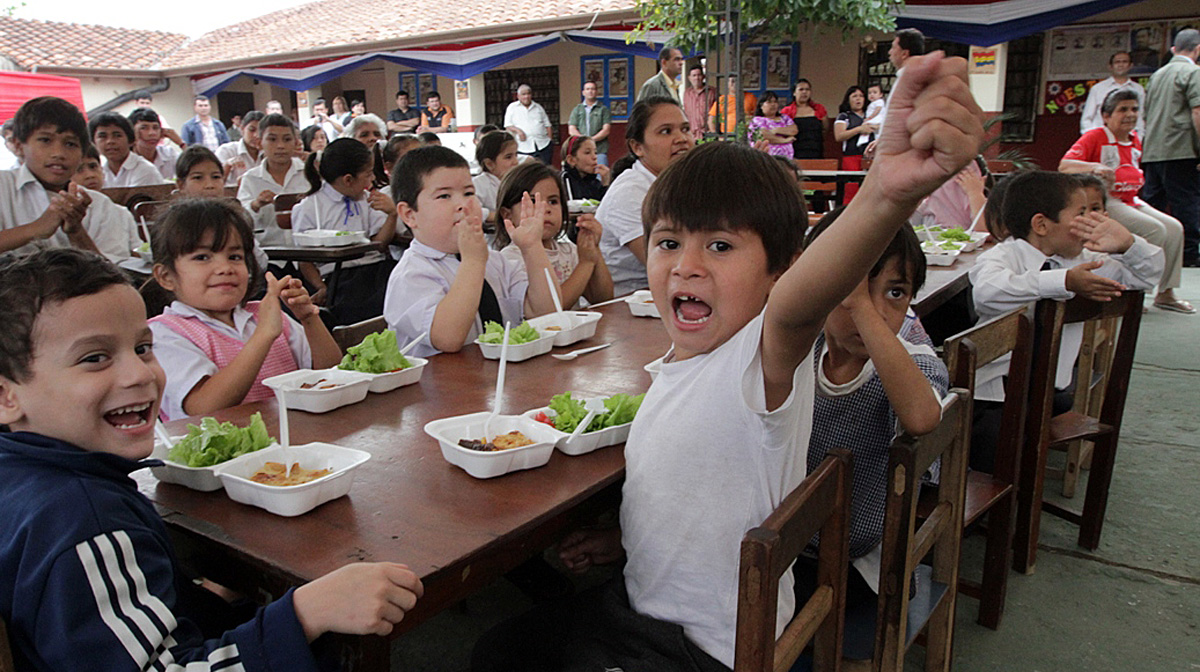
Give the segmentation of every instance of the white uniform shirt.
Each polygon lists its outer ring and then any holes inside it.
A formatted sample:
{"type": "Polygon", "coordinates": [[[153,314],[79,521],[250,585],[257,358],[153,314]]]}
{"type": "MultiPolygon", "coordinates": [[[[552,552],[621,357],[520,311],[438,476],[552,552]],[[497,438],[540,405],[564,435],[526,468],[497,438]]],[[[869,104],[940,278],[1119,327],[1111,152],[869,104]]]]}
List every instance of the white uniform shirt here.
{"type": "Polygon", "coordinates": [[[1135,129],[1140,139],[1145,137],[1144,107],[1145,99],[1145,89],[1131,78],[1122,83],[1117,83],[1114,78],[1110,77],[1095,83],[1089,91],[1085,102],[1080,120],[1080,134],[1104,125],[1101,113],[1101,108],[1105,99],[1111,92],[1119,90],[1132,90],[1137,96],[1139,110],[1138,119],[1135,129]]]}
{"type": "MultiPolygon", "coordinates": [[[[117,205],[102,193],[80,187],[79,190],[91,197],[91,203],[81,223],[100,252],[114,263],[132,257],[132,250],[139,246],[140,242],[132,214],[125,208],[117,205]]],[[[0,229],[9,229],[30,223],[42,216],[50,205],[50,195],[27,167],[23,165],[18,168],[7,171],[0,171],[0,229]]],[[[48,240],[50,245],[58,247],[71,247],[68,235],[59,229],[48,240]]],[[[32,248],[32,244],[19,249],[27,251],[32,248]]]]}
{"type": "Polygon", "coordinates": [[[111,170],[107,158],[102,158],[102,173],[104,177],[104,188],[133,187],[162,184],[166,182],[157,167],[132,150],[115,175],[111,170]]]}
{"type": "MultiPolygon", "coordinates": [[[[1116,280],[1132,289],[1149,290],[1158,283],[1164,269],[1164,255],[1162,249],[1135,235],[1133,244],[1124,254],[1110,255],[1085,250],[1076,257],[1068,259],[1056,255],[1048,257],[1024,239],[1009,238],[979,256],[976,264],[969,272],[974,303],[980,323],[1042,299],[1066,300],[1075,297],[1065,286],[1067,270],[1086,262],[1101,260],[1105,263],[1092,273],[1116,280]],[[1050,270],[1040,270],[1047,261],[1052,265],[1050,270]]],[[[1056,374],[1056,388],[1062,390],[1069,386],[1082,339],[1083,324],[1064,325],[1056,374]]],[[[1004,401],[1003,378],[1007,373],[1011,355],[1006,355],[980,368],[976,376],[976,399],[991,401],[1004,401]]]]}
{"type": "Polygon", "coordinates": [[[277,183],[267,170],[266,160],[248,170],[243,176],[238,192],[238,199],[246,210],[250,213],[254,224],[256,238],[261,246],[291,246],[293,242],[290,230],[281,229],[276,225],[274,204],[263,205],[256,214],[251,207],[251,203],[265,190],[278,194],[285,193],[306,193],[311,186],[304,174],[304,162],[298,158],[292,158],[292,164],[284,178],[283,184],[277,183]]]}
{"type": "Polygon", "coordinates": [[[475,195],[480,201],[483,208],[490,212],[496,212],[497,206],[498,189],[501,182],[499,178],[485,170],[472,178],[473,183],[475,187],[475,195]]]}
{"type": "MultiPolygon", "coordinates": [[[[623,574],[631,606],[638,613],[680,625],[689,639],[714,658],[732,668],[739,574],[740,544],[745,533],[760,524],[805,477],[815,383],[811,350],[793,373],[792,393],[775,411],[766,411],[761,345],[763,318],[761,313],[715,351],[678,362],[665,360],[635,419],[625,448],[626,472],[620,518],[623,545],[628,558],[623,574]]],[[[792,576],[786,572],[780,581],[776,622],[776,637],[795,611],[792,576]]]]}
{"type": "Polygon", "coordinates": [[[549,128],[550,124],[549,118],[543,107],[536,102],[531,102],[527,108],[519,101],[513,101],[506,109],[504,120],[504,127],[518,127],[527,135],[525,140],[518,139],[518,152],[527,155],[544,148],[550,144],[549,128]]]}
{"type": "MultiPolygon", "coordinates": [[[[388,217],[384,213],[369,207],[365,194],[347,204],[344,195],[325,182],[317,192],[304,198],[292,209],[292,230],[297,233],[315,229],[328,230],[358,231],[371,238],[381,230],[388,217]]],[[[347,268],[380,262],[384,258],[382,253],[376,251],[367,254],[360,258],[343,262],[342,267],[347,268]]],[[[329,276],[336,264],[329,263],[318,267],[322,276],[329,276]]]]}
{"type": "Polygon", "coordinates": [[[600,250],[612,276],[615,296],[621,296],[648,286],[645,265],[635,257],[626,245],[645,234],[641,216],[643,200],[656,177],[639,160],[632,167],[621,174],[609,187],[596,213],[596,217],[602,225],[602,236],[599,243],[600,250]]]}
{"type": "Polygon", "coordinates": [[[167,141],[166,143],[156,146],[156,156],[152,163],[164,180],[170,182],[176,180],[176,164],[181,151],[173,142],[167,141]]]}
{"type": "MultiPolygon", "coordinates": [[[[390,275],[384,303],[384,315],[390,328],[396,332],[398,342],[405,343],[430,330],[436,309],[451,287],[460,262],[452,255],[441,252],[418,241],[414,240],[390,275]]],[[[523,306],[528,286],[528,280],[524,266],[512,264],[497,251],[489,249],[485,272],[485,280],[490,283],[496,295],[503,319],[515,327],[524,319],[523,306]]],[[[425,357],[439,353],[427,336],[411,351],[414,356],[425,357]]],[[[482,332],[483,324],[477,315],[463,343],[468,345],[482,332]]]]}
{"type": "Polygon", "coordinates": [[[258,160],[254,159],[250,154],[244,140],[242,139],[221,145],[215,152],[223,167],[229,163],[238,160],[242,161],[243,167],[230,167],[226,179],[226,186],[237,186],[240,178],[251,168],[261,162],[265,155],[260,150],[258,160]]]}
{"type": "MultiPolygon", "coordinates": [[[[220,369],[204,352],[189,340],[163,324],[152,322],[150,326],[154,339],[153,353],[167,374],[161,407],[170,419],[177,419],[188,416],[181,405],[192,389],[204,379],[217,373],[220,369]]],[[[233,316],[235,326],[231,327],[185,303],[174,301],[163,314],[198,318],[205,326],[216,332],[236,339],[244,343],[249,340],[258,326],[252,314],[240,306],[234,309],[233,316]]],[[[310,347],[301,323],[284,314],[290,325],[288,345],[300,368],[312,368],[312,357],[310,347]]]]}
{"type": "MultiPolygon", "coordinates": [[[[571,275],[579,264],[579,258],[576,244],[565,237],[552,241],[550,247],[545,249],[551,268],[560,284],[564,283],[571,275]]],[[[500,251],[501,255],[506,257],[512,263],[525,268],[524,259],[519,247],[511,243],[500,251]]],[[[579,308],[579,301],[573,306],[568,306],[567,310],[579,308]]]]}

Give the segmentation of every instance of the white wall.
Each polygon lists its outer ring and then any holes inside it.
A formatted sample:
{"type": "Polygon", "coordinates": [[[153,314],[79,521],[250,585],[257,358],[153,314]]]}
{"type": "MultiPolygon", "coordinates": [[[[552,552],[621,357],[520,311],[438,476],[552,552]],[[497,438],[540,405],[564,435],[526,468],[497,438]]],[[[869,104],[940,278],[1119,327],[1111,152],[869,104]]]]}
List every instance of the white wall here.
{"type": "MultiPolygon", "coordinates": [[[[154,110],[166,118],[172,127],[178,129],[182,124],[193,116],[192,107],[192,98],[193,94],[190,79],[186,77],[176,77],[169,80],[170,86],[168,90],[154,93],[154,110]]],[[[120,95],[148,87],[152,84],[153,80],[148,79],[117,77],[82,77],[80,80],[85,106],[90,109],[109,101],[120,95]]],[[[132,100],[116,108],[116,112],[128,115],[136,106],[132,100]]]]}

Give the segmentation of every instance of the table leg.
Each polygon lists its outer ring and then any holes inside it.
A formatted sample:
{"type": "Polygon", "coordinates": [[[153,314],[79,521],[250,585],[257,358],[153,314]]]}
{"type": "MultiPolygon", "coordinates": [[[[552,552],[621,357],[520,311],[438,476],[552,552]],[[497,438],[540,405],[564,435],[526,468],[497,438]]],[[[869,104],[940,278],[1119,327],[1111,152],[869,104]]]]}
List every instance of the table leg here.
{"type": "Polygon", "coordinates": [[[334,647],[330,654],[336,656],[340,662],[338,669],[348,672],[386,672],[390,671],[391,645],[389,638],[371,635],[362,636],[334,634],[324,636],[330,639],[328,646],[334,647]]]}
{"type": "Polygon", "coordinates": [[[334,306],[334,298],[337,286],[337,281],[342,265],[342,261],[336,261],[327,286],[326,306],[334,306]]]}

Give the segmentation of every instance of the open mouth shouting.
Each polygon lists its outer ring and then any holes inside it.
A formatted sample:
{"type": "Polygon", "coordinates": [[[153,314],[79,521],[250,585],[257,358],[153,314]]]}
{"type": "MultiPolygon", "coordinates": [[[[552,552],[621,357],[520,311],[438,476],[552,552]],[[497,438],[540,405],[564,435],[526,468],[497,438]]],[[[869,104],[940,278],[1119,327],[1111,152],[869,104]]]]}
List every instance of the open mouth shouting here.
{"type": "Polygon", "coordinates": [[[106,412],[103,417],[105,421],[117,429],[122,430],[134,430],[142,428],[153,422],[152,412],[154,405],[151,401],[144,403],[126,406],[106,412]]]}
{"type": "Polygon", "coordinates": [[[695,296],[687,294],[679,294],[672,298],[671,303],[676,321],[683,325],[701,325],[707,322],[712,314],[712,307],[695,296]]]}

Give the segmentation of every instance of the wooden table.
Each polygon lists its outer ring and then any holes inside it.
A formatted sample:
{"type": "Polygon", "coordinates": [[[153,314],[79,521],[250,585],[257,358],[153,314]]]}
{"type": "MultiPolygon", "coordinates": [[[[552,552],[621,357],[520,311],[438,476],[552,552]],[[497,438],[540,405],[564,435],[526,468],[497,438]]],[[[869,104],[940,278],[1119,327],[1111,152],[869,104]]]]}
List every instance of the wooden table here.
{"type": "Polygon", "coordinates": [[[316,264],[334,263],[334,268],[329,278],[326,305],[332,305],[338,278],[343,262],[358,259],[371,252],[382,251],[386,254],[386,245],[372,242],[335,247],[289,246],[274,246],[262,248],[269,260],[287,262],[310,262],[316,264]]]}
{"type": "MultiPolygon", "coordinates": [[[[433,419],[490,409],[498,364],[482,358],[477,347],[469,346],[459,354],[433,356],[420,382],[323,415],[294,412],[290,415],[292,442],[324,441],[368,451],[374,457],[358,469],[350,494],[296,518],[283,518],[229,500],[222,492],[204,493],[157,481],[146,469],[134,475],[142,492],[158,506],[169,528],[208,559],[199,569],[212,579],[253,595],[263,590],[276,594],[354,561],[394,561],[407,563],[422,579],[427,593],[396,630],[399,634],[481,588],[541,550],[616,498],[624,472],[623,448],[619,446],[572,458],[556,452],[546,466],[487,480],[474,479],[442,458],[438,444],[424,433],[423,426],[433,419]]],[[[605,306],[596,336],[567,349],[612,341],[613,346],[568,363],[544,356],[508,366],[504,413],[517,413],[546,404],[553,394],[569,390],[594,395],[645,391],[651,380],[641,367],[664,353],[670,343],[659,319],[633,318],[624,304],[605,306]]],[[[388,647],[383,637],[356,638],[364,668],[387,669],[388,647]]],[[[252,412],[261,412],[270,428],[278,422],[274,400],[239,406],[214,415],[244,425],[252,412]]],[[[182,430],[185,420],[170,424],[173,431],[182,430]]]]}
{"type": "Polygon", "coordinates": [[[820,178],[833,178],[836,183],[836,204],[845,204],[845,187],[847,183],[854,182],[860,183],[866,178],[867,170],[833,170],[811,169],[802,169],[802,178],[806,180],[814,180],[820,178]]]}
{"type": "Polygon", "coordinates": [[[911,307],[920,317],[924,317],[943,305],[951,298],[968,287],[969,283],[968,273],[977,262],[979,255],[991,245],[987,245],[969,253],[960,254],[951,266],[927,266],[926,281],[911,307]]]}

